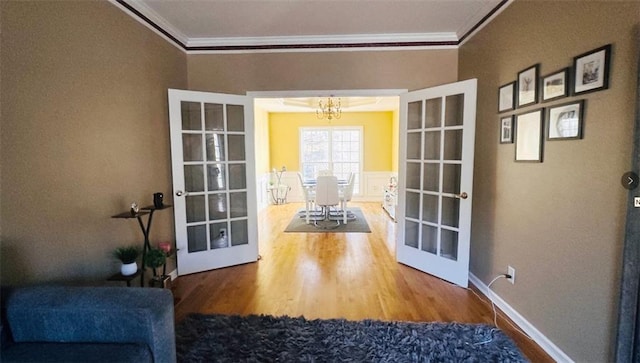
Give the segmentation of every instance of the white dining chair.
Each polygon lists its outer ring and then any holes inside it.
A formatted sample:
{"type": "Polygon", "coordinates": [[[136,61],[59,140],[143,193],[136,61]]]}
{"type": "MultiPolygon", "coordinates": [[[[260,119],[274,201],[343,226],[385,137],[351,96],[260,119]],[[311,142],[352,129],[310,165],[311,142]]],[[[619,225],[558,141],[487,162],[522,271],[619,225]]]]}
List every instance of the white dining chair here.
{"type": "Polygon", "coordinates": [[[307,224],[309,224],[312,217],[316,217],[316,209],[315,204],[316,194],[315,187],[305,184],[302,174],[299,171],[297,174],[299,179],[302,190],[303,195],[305,202],[305,219],[307,224]]]}
{"type": "Polygon", "coordinates": [[[339,220],[336,221],[337,223],[333,225],[327,225],[328,220],[330,222],[331,208],[339,205],[340,201],[337,176],[321,176],[317,177],[315,204],[323,208],[324,219],[315,221],[314,224],[317,228],[328,229],[332,229],[337,227],[341,224],[339,220]],[[317,223],[322,222],[324,223],[317,223]]]}
{"type": "Polygon", "coordinates": [[[355,174],[350,172],[347,184],[340,188],[339,195],[340,201],[340,205],[343,222],[343,224],[347,224],[348,220],[352,220],[356,219],[355,215],[351,212],[348,212],[347,203],[352,200],[355,178],[355,174]]]}

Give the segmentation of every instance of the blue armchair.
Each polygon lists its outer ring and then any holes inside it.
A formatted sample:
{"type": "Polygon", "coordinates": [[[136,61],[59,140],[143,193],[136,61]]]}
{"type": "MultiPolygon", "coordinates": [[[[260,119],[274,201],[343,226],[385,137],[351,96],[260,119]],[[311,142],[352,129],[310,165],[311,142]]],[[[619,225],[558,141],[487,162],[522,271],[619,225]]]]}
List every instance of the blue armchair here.
{"type": "Polygon", "coordinates": [[[172,362],[176,362],[173,299],[168,289],[151,288],[34,286],[17,288],[3,292],[2,301],[3,309],[1,362],[172,362]]]}

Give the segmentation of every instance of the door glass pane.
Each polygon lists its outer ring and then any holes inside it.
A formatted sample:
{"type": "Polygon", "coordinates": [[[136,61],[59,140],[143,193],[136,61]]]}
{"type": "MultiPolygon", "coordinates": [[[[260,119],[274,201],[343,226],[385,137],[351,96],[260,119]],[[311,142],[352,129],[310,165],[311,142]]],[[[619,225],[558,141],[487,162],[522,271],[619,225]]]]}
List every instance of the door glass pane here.
{"type": "Polygon", "coordinates": [[[205,111],[205,129],[209,131],[224,131],[223,105],[219,104],[215,104],[205,103],[204,107],[205,111]]]}
{"type": "Polygon", "coordinates": [[[227,105],[227,123],[228,131],[244,131],[244,107],[241,105],[227,105]]]}
{"type": "Polygon", "coordinates": [[[212,249],[224,248],[229,246],[228,241],[228,233],[227,226],[226,222],[224,223],[214,223],[210,224],[210,231],[211,241],[210,245],[212,249]]]}
{"type": "Polygon", "coordinates": [[[427,194],[423,194],[423,209],[422,220],[433,223],[438,223],[438,196],[427,194]]]}
{"type": "Polygon", "coordinates": [[[444,160],[462,160],[462,140],[463,130],[446,130],[445,135],[444,160]]]}
{"type": "Polygon", "coordinates": [[[425,131],[424,160],[440,160],[440,131],[425,131]]]}
{"type": "Polygon", "coordinates": [[[208,194],[209,206],[209,220],[218,220],[227,218],[227,203],[225,194],[208,194]]]}
{"type": "Polygon", "coordinates": [[[203,251],[207,250],[206,225],[199,225],[197,226],[187,226],[188,253],[203,251]]]}
{"type": "Polygon", "coordinates": [[[420,174],[421,172],[420,167],[420,163],[407,163],[406,178],[406,189],[420,189],[420,174]]]}
{"type": "Polygon", "coordinates": [[[230,164],[229,167],[229,177],[230,189],[246,189],[246,164],[230,164]]]}
{"type": "Polygon", "coordinates": [[[225,155],[224,134],[206,134],[207,156],[207,161],[225,161],[225,155]]]}
{"type": "Polygon", "coordinates": [[[418,129],[422,129],[422,101],[416,101],[408,104],[408,115],[407,126],[408,130],[418,129]]]}
{"type": "Polygon", "coordinates": [[[425,163],[424,166],[424,181],[423,179],[424,186],[423,190],[427,191],[440,192],[439,183],[439,175],[440,163],[425,163]]]}
{"type": "Polygon", "coordinates": [[[204,191],[204,180],[203,165],[185,165],[184,168],[185,188],[187,192],[200,192],[204,191]]]}
{"type": "Polygon", "coordinates": [[[203,159],[202,150],[203,152],[202,143],[202,136],[199,134],[182,134],[183,142],[183,157],[184,161],[202,161],[203,159]]]}
{"type": "Polygon", "coordinates": [[[442,98],[437,98],[435,99],[430,99],[426,101],[425,129],[426,128],[441,127],[442,98]]]}
{"type": "Polygon", "coordinates": [[[228,144],[229,160],[238,161],[242,161],[246,160],[245,157],[245,139],[244,135],[228,135],[228,144]]]}
{"type": "Polygon", "coordinates": [[[230,193],[229,197],[230,199],[231,214],[231,218],[246,217],[247,215],[247,196],[246,192],[239,192],[235,193],[230,193]]]}
{"type": "Polygon", "coordinates": [[[438,228],[433,226],[427,225],[422,225],[422,244],[421,249],[426,252],[436,254],[437,250],[437,234],[438,228]]]}
{"type": "Polygon", "coordinates": [[[181,101],[182,126],[182,130],[202,130],[201,115],[201,104],[198,102],[193,102],[181,101]]]}
{"type": "Polygon", "coordinates": [[[444,164],[443,169],[443,193],[449,193],[460,194],[460,187],[461,165],[457,164],[444,164]]]}
{"type": "Polygon", "coordinates": [[[421,158],[421,143],[422,133],[418,132],[407,133],[407,144],[406,148],[407,154],[407,159],[411,159],[415,160],[421,158]]]}
{"type": "Polygon", "coordinates": [[[201,195],[197,196],[185,196],[186,210],[186,215],[187,223],[200,222],[205,220],[205,201],[204,196],[201,195]]]}
{"type": "Polygon", "coordinates": [[[248,224],[247,220],[239,220],[231,222],[231,245],[233,246],[244,245],[249,243],[248,238],[248,224]]]}
{"type": "Polygon", "coordinates": [[[459,94],[455,95],[446,96],[445,124],[446,126],[463,125],[464,96],[464,94],[459,94]]]}
{"type": "Polygon", "coordinates": [[[458,232],[445,229],[441,229],[441,243],[440,256],[452,260],[457,260],[458,248],[458,232]]]}
{"type": "Polygon", "coordinates": [[[405,236],[404,245],[415,248],[417,249],[419,244],[419,224],[415,222],[411,221],[405,221],[405,236]]]}
{"type": "Polygon", "coordinates": [[[208,191],[213,191],[224,190],[226,189],[225,174],[224,164],[213,164],[211,165],[207,165],[207,173],[208,191]]]}
{"type": "Polygon", "coordinates": [[[406,192],[406,217],[410,218],[419,219],[420,198],[420,194],[412,192],[406,192]]]}
{"type": "Polygon", "coordinates": [[[460,200],[457,198],[442,196],[442,224],[448,226],[455,227],[459,227],[459,218],[460,200]]]}

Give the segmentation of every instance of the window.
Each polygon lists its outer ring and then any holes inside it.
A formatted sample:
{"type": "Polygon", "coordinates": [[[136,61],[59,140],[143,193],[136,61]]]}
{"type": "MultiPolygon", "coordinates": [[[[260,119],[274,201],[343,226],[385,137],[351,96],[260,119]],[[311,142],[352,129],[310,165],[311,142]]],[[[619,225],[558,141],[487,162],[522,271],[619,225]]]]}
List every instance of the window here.
{"type": "Polygon", "coordinates": [[[359,188],[360,172],[362,168],[362,127],[321,127],[317,128],[300,128],[300,151],[301,171],[305,179],[311,179],[316,177],[321,170],[329,170],[340,179],[347,179],[350,173],[354,173],[356,177],[354,183],[354,194],[359,193],[359,188]]]}

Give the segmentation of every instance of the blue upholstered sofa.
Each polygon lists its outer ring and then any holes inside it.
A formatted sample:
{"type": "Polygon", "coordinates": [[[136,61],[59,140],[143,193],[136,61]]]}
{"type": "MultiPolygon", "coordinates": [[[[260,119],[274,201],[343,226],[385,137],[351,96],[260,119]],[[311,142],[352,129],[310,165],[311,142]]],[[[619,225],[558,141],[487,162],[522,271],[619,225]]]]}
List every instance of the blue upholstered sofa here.
{"type": "Polygon", "coordinates": [[[3,315],[2,330],[1,362],[176,362],[173,300],[171,292],[166,289],[155,288],[34,286],[2,290],[2,311],[3,315]]]}

